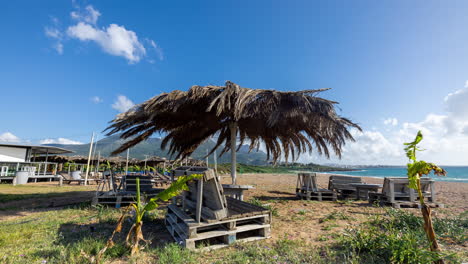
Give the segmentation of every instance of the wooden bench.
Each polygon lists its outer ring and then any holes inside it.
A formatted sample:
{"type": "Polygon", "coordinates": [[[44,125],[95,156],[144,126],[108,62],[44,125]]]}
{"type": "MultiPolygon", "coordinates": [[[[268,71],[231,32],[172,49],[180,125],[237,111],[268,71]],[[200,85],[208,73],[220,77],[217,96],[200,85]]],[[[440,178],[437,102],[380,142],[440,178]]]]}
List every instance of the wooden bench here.
{"type": "Polygon", "coordinates": [[[325,199],[329,199],[336,202],[337,196],[335,191],[327,189],[319,188],[317,184],[316,177],[316,173],[298,173],[296,188],[296,194],[299,198],[308,200],[315,199],[321,201],[325,199]]]}
{"type": "MultiPolygon", "coordinates": [[[[106,192],[102,191],[99,191],[100,187],[104,188],[104,186],[98,186],[98,190],[95,196],[92,201],[92,205],[101,204],[111,205],[116,207],[116,208],[133,203],[136,199],[136,194],[137,188],[136,179],[139,178],[140,180],[140,191],[142,199],[146,201],[155,196],[164,189],[153,188],[153,182],[151,176],[139,175],[126,175],[122,177],[119,185],[115,190],[110,190],[106,192]]],[[[113,183],[107,182],[103,182],[103,185],[109,185],[113,185],[113,183]]],[[[109,187],[113,189],[112,186],[109,187]]]]}
{"type": "Polygon", "coordinates": [[[228,184],[224,184],[222,185],[224,192],[225,195],[241,201],[243,201],[243,192],[254,188],[253,186],[247,185],[240,185],[228,184]]]}
{"type": "MultiPolygon", "coordinates": [[[[405,207],[420,207],[419,197],[416,190],[408,187],[410,181],[406,178],[400,177],[385,177],[383,187],[381,193],[369,193],[369,203],[373,204],[378,203],[381,205],[390,205],[396,208],[405,207]]],[[[427,199],[428,205],[432,207],[443,207],[443,204],[436,204],[435,181],[430,178],[421,178],[421,187],[424,199],[427,199]]]]}
{"type": "Polygon", "coordinates": [[[212,249],[227,246],[237,241],[250,241],[260,239],[264,239],[270,237],[271,212],[267,209],[226,196],[223,187],[215,173],[212,169],[193,167],[184,171],[185,175],[198,174],[203,174],[203,177],[192,182],[188,183],[189,190],[185,192],[169,206],[165,219],[166,227],[172,236],[178,244],[189,249],[195,249],[199,246],[203,246],[203,249],[212,249]]]}
{"type": "Polygon", "coordinates": [[[351,184],[362,183],[363,183],[361,177],[348,176],[336,175],[331,175],[329,178],[329,182],[328,189],[334,191],[335,191],[343,198],[355,198],[356,194],[356,188],[351,184]]]}

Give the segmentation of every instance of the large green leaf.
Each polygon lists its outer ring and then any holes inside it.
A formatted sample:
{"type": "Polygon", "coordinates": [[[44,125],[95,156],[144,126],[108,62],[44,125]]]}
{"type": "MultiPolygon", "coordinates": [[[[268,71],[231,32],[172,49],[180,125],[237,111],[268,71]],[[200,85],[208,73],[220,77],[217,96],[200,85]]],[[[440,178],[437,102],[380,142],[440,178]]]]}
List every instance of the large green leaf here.
{"type": "Polygon", "coordinates": [[[423,137],[422,132],[418,130],[418,133],[414,141],[409,143],[404,143],[405,147],[406,156],[410,159],[411,162],[407,164],[407,173],[409,181],[409,187],[418,190],[418,184],[417,184],[420,179],[421,175],[428,175],[432,170],[436,176],[446,176],[446,171],[433,163],[428,163],[424,161],[417,161],[416,155],[417,151],[422,151],[422,149],[419,149],[417,145],[422,141],[423,137]]]}
{"type": "Polygon", "coordinates": [[[151,198],[149,203],[145,206],[144,210],[147,211],[156,209],[158,206],[156,202],[156,201],[160,200],[161,201],[167,201],[172,198],[178,195],[183,191],[188,189],[187,182],[196,179],[203,177],[203,174],[193,174],[191,175],[185,176],[181,176],[175,181],[166,189],[158,194],[153,198],[151,198]]]}

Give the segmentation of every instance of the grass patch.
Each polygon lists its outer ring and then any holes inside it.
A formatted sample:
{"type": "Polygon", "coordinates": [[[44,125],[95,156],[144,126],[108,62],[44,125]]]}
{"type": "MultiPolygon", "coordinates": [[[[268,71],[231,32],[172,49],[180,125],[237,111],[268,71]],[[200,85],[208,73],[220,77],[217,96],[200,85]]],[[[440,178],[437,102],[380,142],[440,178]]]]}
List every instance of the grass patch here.
{"type": "Polygon", "coordinates": [[[330,221],[339,220],[351,220],[352,218],[345,214],[345,213],[337,211],[334,211],[319,219],[319,223],[322,223],[330,221]]]}
{"type": "Polygon", "coordinates": [[[15,186],[7,184],[0,184],[0,203],[2,203],[27,199],[35,199],[57,197],[65,195],[74,195],[84,191],[94,191],[96,188],[96,186],[66,186],[58,187],[60,186],[42,185],[19,185],[15,186]]]}
{"type": "Polygon", "coordinates": [[[266,204],[262,203],[262,201],[256,198],[252,198],[247,201],[248,202],[257,206],[259,206],[267,209],[271,211],[272,212],[272,216],[278,217],[279,215],[278,209],[270,204],[266,204]]]}
{"type": "MultiPolygon", "coordinates": [[[[360,263],[430,263],[440,257],[442,257],[449,263],[459,263],[459,259],[455,254],[445,251],[440,255],[434,253],[429,250],[429,245],[422,227],[423,222],[422,218],[402,210],[389,209],[387,212],[387,217],[373,216],[369,221],[362,224],[356,228],[346,230],[344,234],[338,238],[337,248],[340,250],[349,254],[349,258],[360,263]]],[[[449,237],[451,241],[462,245],[466,240],[467,221],[454,221],[451,219],[436,219],[434,223],[436,232],[439,237],[449,237]],[[464,237],[460,237],[458,232],[465,234],[464,237]]],[[[438,239],[442,244],[446,244],[447,240],[443,239],[438,239]]]]}

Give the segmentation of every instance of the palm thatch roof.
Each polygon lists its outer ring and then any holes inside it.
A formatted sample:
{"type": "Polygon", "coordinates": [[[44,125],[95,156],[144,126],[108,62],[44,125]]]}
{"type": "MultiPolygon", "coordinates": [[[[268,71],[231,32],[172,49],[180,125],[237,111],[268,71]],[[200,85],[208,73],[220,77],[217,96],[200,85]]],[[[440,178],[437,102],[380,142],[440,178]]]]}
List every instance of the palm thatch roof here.
{"type": "Polygon", "coordinates": [[[287,161],[290,156],[294,159],[300,154],[314,149],[319,153],[329,157],[331,151],[341,158],[342,148],[346,140],[354,140],[348,129],[355,128],[360,130],[359,126],[348,119],[338,115],[335,110],[336,102],[325,99],[316,95],[329,89],[308,90],[289,92],[283,92],[274,90],[254,89],[244,88],[227,80],[225,86],[192,86],[187,92],[177,90],[156,96],[117,116],[106,130],[111,135],[122,132],[121,138],[129,140],[112,153],[119,153],[150,137],[155,132],[166,134],[162,142],[162,149],[169,145],[169,154],[176,154],[176,158],[188,157],[196,148],[213,135],[217,135],[216,146],[211,150],[210,154],[221,145],[222,149],[221,155],[232,148],[230,139],[232,132],[231,125],[237,125],[240,141],[239,148],[245,143],[249,144],[251,150],[260,148],[260,142],[264,142],[268,159],[276,161],[283,155],[287,161]]]}

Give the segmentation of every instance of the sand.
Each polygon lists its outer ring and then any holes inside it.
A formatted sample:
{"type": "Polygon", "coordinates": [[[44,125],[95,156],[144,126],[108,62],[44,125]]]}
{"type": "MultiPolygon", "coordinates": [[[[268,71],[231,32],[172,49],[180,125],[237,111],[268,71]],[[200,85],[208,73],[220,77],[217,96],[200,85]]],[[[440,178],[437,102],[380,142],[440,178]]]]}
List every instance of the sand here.
{"type": "MultiPolygon", "coordinates": [[[[298,239],[310,244],[321,244],[333,241],[333,233],[337,233],[346,228],[351,228],[368,219],[377,215],[382,215],[386,213],[385,209],[373,207],[367,201],[349,201],[343,202],[321,201],[323,202],[298,200],[295,193],[297,175],[293,174],[243,174],[238,176],[238,184],[252,185],[256,188],[245,193],[245,201],[254,198],[259,200],[264,204],[270,204],[278,213],[273,217],[272,230],[272,239],[267,240],[269,244],[281,238],[298,239]],[[337,211],[348,218],[331,221],[322,221],[328,216],[337,211]]],[[[13,201],[2,204],[2,208],[15,207],[20,210],[0,210],[0,220],[4,220],[21,217],[47,210],[58,210],[65,205],[60,203],[64,201],[71,202],[84,202],[90,200],[94,192],[86,191],[79,195],[73,194],[73,199],[55,198],[28,199],[20,201],[13,201]],[[37,208],[33,209],[29,206],[36,203],[46,208],[37,208]]],[[[454,217],[468,210],[468,183],[444,182],[436,182],[437,202],[445,204],[445,208],[434,208],[433,212],[435,216],[454,217]]],[[[320,187],[327,188],[329,176],[321,173],[318,177],[318,183],[320,187]]],[[[364,182],[382,184],[384,179],[363,177],[364,182]]],[[[165,232],[162,224],[158,230],[166,234],[157,236],[164,240],[171,241],[169,233],[165,232]]],[[[408,208],[402,210],[407,210],[416,214],[421,214],[418,208],[408,208]]],[[[222,183],[231,183],[230,177],[226,175],[222,177],[222,183]]]]}
{"type": "MultiPolygon", "coordinates": [[[[367,201],[350,201],[342,203],[327,201],[306,201],[297,199],[295,193],[297,175],[293,174],[243,174],[238,176],[238,184],[245,184],[252,185],[256,188],[245,193],[245,200],[256,198],[274,207],[278,212],[278,216],[273,217],[272,235],[273,241],[285,237],[292,239],[300,239],[312,244],[325,243],[332,233],[354,226],[370,217],[381,214],[385,214],[385,209],[370,206],[367,201]],[[340,212],[347,215],[350,219],[333,221],[322,221],[325,217],[334,212],[340,212]]],[[[435,216],[457,216],[461,213],[468,210],[468,183],[444,182],[436,182],[437,202],[445,204],[445,208],[436,208],[432,210],[435,216]]],[[[321,174],[317,177],[319,187],[327,188],[329,175],[321,174]]],[[[363,177],[363,182],[383,184],[383,179],[363,177]]],[[[420,214],[419,208],[406,208],[402,209],[420,214]]],[[[231,183],[230,177],[226,175],[222,179],[222,183],[231,183]]]]}

